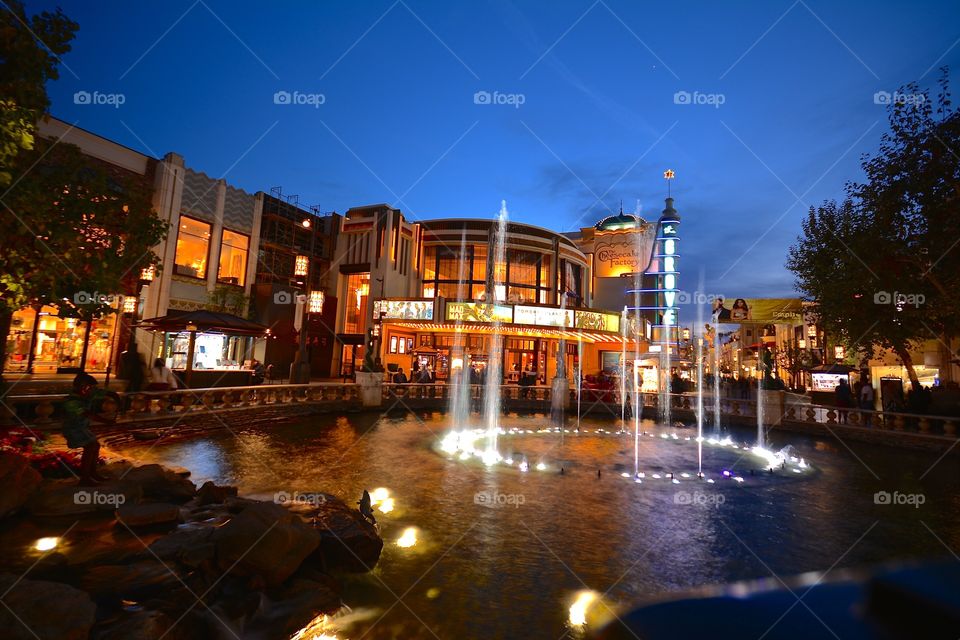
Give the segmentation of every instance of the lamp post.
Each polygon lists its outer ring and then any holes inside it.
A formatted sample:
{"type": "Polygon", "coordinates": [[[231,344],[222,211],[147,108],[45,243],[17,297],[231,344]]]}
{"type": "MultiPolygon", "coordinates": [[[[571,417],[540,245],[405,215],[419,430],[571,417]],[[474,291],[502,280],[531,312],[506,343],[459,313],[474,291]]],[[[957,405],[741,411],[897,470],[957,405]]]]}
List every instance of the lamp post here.
{"type": "Polygon", "coordinates": [[[309,315],[313,313],[322,313],[324,301],[324,295],[322,291],[314,291],[307,293],[311,284],[312,261],[314,256],[316,233],[309,218],[305,218],[300,225],[311,233],[309,255],[297,255],[295,260],[294,277],[294,284],[297,288],[298,300],[304,295],[299,336],[299,346],[290,369],[290,384],[305,384],[310,382],[311,372],[310,362],[307,353],[307,334],[309,315]]]}

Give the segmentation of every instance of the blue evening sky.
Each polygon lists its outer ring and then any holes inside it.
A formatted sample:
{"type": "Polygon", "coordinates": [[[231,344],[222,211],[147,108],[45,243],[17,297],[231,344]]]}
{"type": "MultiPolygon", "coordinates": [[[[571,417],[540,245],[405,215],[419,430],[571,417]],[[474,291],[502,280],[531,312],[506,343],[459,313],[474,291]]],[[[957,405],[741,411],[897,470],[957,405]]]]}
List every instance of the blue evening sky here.
{"type": "MultiPolygon", "coordinates": [[[[58,81],[50,85],[53,115],[133,148],[160,156],[171,150],[184,155],[189,166],[252,192],[278,186],[327,212],[381,201],[398,207],[411,219],[494,216],[505,198],[512,219],[567,232],[591,224],[621,206],[655,220],[663,206],[665,168],[676,170],[673,192],[683,220],[682,288],[693,290],[702,274],[705,292],[747,297],[793,295],[792,277],[782,266],[808,205],[841,195],[844,181],[859,178],[859,155],[874,150],[886,125],[886,111],[873,97],[915,79],[934,88],[939,65],[950,64],[954,80],[960,64],[960,3],[939,0],[833,2],[818,0],[655,2],[565,0],[261,2],[200,0],[149,2],[67,0],[58,4],[82,26],[58,81]],[[74,104],[77,91],[123,94],[123,105],[74,104]],[[301,104],[275,104],[277,91],[301,104]]],[[[56,6],[55,2],[33,1],[28,12],[56,6]]]]}

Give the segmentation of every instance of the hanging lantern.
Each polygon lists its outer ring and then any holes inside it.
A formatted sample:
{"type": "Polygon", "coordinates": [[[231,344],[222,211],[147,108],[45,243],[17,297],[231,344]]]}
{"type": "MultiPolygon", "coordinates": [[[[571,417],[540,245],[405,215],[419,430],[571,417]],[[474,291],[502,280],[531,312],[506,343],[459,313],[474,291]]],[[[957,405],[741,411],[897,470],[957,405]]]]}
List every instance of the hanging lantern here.
{"type": "Polygon", "coordinates": [[[318,314],[322,312],[325,299],[324,293],[321,291],[310,291],[308,299],[308,304],[307,309],[308,313],[318,314]]]}
{"type": "Polygon", "coordinates": [[[123,303],[123,313],[131,314],[136,312],[138,300],[136,296],[125,296],[123,303]]]}
{"type": "Polygon", "coordinates": [[[835,349],[835,358],[838,360],[842,360],[845,356],[845,348],[842,346],[836,346],[835,349]]]}
{"type": "Polygon", "coordinates": [[[297,255],[295,262],[294,275],[300,277],[304,277],[307,275],[309,260],[306,255],[297,255]]]}
{"type": "Polygon", "coordinates": [[[141,270],[140,277],[140,281],[146,284],[152,282],[155,276],[155,267],[156,266],[152,265],[148,267],[141,270]]]}

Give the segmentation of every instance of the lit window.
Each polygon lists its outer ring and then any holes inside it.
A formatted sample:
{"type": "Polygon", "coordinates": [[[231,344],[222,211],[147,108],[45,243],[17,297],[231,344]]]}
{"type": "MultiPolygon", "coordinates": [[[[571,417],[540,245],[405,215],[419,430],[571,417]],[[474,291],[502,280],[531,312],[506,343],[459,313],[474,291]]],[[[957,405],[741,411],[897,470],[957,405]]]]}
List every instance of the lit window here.
{"type": "Polygon", "coordinates": [[[368,272],[348,275],[346,289],[344,333],[357,334],[364,332],[367,318],[367,307],[369,295],[370,274],[368,272]]]}
{"type": "Polygon", "coordinates": [[[175,262],[175,272],[180,275],[184,275],[199,278],[205,278],[208,255],[208,251],[211,227],[208,223],[182,216],[180,220],[180,226],[177,240],[175,262]]]}
{"type": "Polygon", "coordinates": [[[249,238],[244,235],[226,230],[224,230],[223,234],[219,264],[218,281],[226,283],[244,286],[249,242],[249,238]]]}

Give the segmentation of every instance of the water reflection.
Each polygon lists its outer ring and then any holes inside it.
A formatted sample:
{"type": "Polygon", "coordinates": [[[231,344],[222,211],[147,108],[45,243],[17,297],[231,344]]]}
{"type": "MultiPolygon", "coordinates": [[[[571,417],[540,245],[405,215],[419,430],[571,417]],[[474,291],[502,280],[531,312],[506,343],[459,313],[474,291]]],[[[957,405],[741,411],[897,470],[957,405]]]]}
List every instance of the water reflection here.
{"type": "Polygon", "coordinates": [[[368,416],[316,417],[299,422],[211,435],[203,439],[130,448],[131,455],[193,469],[195,481],[211,480],[238,485],[242,493],[270,499],[276,491],[330,492],[353,505],[364,489],[371,491],[386,546],[375,573],[347,578],[345,599],[353,609],[344,622],[323,632],[341,638],[557,637],[575,631],[572,608],[585,588],[603,595],[598,604],[581,606],[586,625],[594,624],[591,613],[654,595],[715,583],[826,569],[841,557],[838,568],[898,558],[948,554],[923,523],[954,549],[960,548],[958,461],[948,457],[934,467],[935,455],[770,433],[773,449],[792,444],[814,471],[750,476],[738,456],[751,456],[750,450],[704,446],[704,470],[712,470],[714,484],[696,479],[696,447],[685,430],[662,439],[651,422],[643,425],[654,437],[641,438],[642,479],[633,477],[633,437],[612,421],[582,420],[586,432],[567,434],[562,445],[556,432],[535,433],[548,426],[548,418],[506,416],[501,425],[515,434],[501,440],[501,454],[515,463],[490,467],[436,450],[447,426],[442,414],[388,416],[378,421],[368,416]],[[926,503],[916,507],[875,504],[874,492],[895,490],[924,492],[926,503]],[[742,484],[719,477],[722,467],[746,478],[742,484]],[[530,464],[526,474],[518,469],[524,460],[530,464]],[[853,543],[878,522],[858,544],[853,543]]]}

